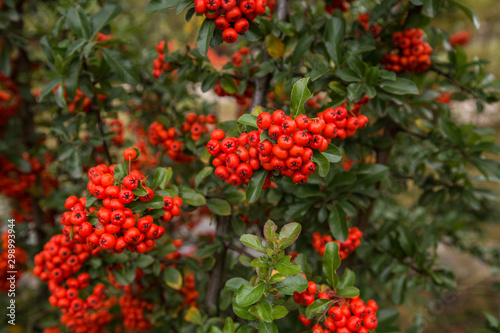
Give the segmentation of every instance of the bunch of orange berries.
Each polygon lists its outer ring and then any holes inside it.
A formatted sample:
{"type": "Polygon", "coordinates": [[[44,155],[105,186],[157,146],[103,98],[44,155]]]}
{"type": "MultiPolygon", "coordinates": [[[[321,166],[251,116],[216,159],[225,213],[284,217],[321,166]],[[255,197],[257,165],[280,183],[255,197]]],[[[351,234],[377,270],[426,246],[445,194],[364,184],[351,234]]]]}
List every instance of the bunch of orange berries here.
{"type": "Polygon", "coordinates": [[[419,73],[428,70],[431,65],[431,60],[430,56],[433,52],[432,48],[428,43],[424,42],[424,33],[422,29],[410,28],[402,32],[400,31],[394,33],[392,36],[392,41],[397,48],[391,51],[385,55],[382,61],[386,69],[398,73],[405,71],[419,73]]]}

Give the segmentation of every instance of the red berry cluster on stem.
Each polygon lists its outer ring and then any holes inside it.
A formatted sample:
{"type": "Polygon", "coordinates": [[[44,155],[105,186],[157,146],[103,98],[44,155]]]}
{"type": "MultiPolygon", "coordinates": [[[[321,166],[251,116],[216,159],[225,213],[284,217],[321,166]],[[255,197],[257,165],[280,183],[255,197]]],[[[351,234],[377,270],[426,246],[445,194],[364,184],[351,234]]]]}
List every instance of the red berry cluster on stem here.
{"type": "Polygon", "coordinates": [[[33,271],[34,275],[47,282],[50,292],[49,303],[53,306],[60,308],[62,312],[61,323],[65,324],[72,332],[79,332],[100,331],[111,321],[113,317],[108,310],[114,303],[114,299],[107,299],[105,285],[98,284],[92,289],[90,285],[90,276],[87,272],[78,273],[91,255],[97,255],[100,251],[99,247],[91,251],[84,246],[75,242],[65,235],[59,234],[52,237],[44,246],[44,250],[34,257],[35,267],[33,271]],[[90,288],[92,292],[85,290],[90,288]]]}
{"type": "Polygon", "coordinates": [[[266,11],[267,4],[266,0],[195,0],[195,10],[197,14],[204,14],[207,19],[215,19],[216,28],[222,31],[222,37],[225,42],[230,43],[234,43],[237,39],[239,34],[243,34],[249,29],[250,25],[249,21],[253,21],[258,15],[263,15],[266,11]]]}
{"type": "Polygon", "coordinates": [[[166,72],[172,69],[171,64],[164,61],[165,57],[164,50],[166,42],[164,41],[160,41],[156,47],[158,54],[157,58],[153,61],[153,65],[154,69],[152,73],[154,77],[158,79],[161,76],[162,72],[166,72]]]}
{"type": "Polygon", "coordinates": [[[322,235],[317,232],[313,233],[313,246],[315,250],[318,254],[323,255],[325,251],[326,245],[331,242],[336,242],[339,246],[339,255],[342,260],[346,259],[348,255],[354,251],[361,243],[360,239],[364,235],[358,228],[354,227],[349,229],[349,234],[347,240],[343,243],[333,239],[330,235],[322,235]]]}
{"type": "MultiPolygon", "coordinates": [[[[76,90],[76,94],[74,99],[70,100],[66,90],[63,87],[64,93],[64,97],[67,102],[67,106],[69,110],[73,113],[79,112],[83,112],[88,113],[92,108],[92,101],[79,89],[76,90]]],[[[99,101],[104,101],[107,97],[102,94],[98,94],[99,101]]],[[[59,88],[58,84],[53,90],[54,96],[59,88]]]]}
{"type": "MultiPolygon", "coordinates": [[[[296,303],[307,306],[311,304],[317,299],[326,299],[335,300],[332,304],[311,328],[313,333],[349,333],[353,332],[368,333],[368,330],[375,330],[378,324],[376,314],[378,307],[375,301],[371,300],[365,302],[358,297],[350,298],[343,298],[337,295],[334,290],[323,288],[319,289],[317,284],[309,280],[309,287],[302,293],[295,292],[293,298],[296,303]]],[[[299,319],[304,326],[310,326],[314,321],[299,313],[299,319]]]]}
{"type": "MultiPolygon", "coordinates": [[[[217,177],[237,186],[243,183],[247,184],[253,173],[261,168],[271,171],[277,171],[284,176],[291,177],[294,183],[299,184],[307,182],[309,175],[313,174],[316,169],[316,164],[312,162],[313,150],[325,151],[333,138],[343,139],[347,136],[353,136],[359,128],[365,127],[368,119],[364,116],[358,117],[354,114],[350,114],[345,107],[341,106],[336,108],[329,108],[319,114],[317,118],[309,118],[305,115],[300,115],[293,119],[285,114],[282,110],[278,110],[273,113],[263,112],[258,115],[256,124],[259,130],[241,134],[238,138],[232,137],[224,138],[224,132],[219,129],[213,132],[207,146],[208,152],[216,158],[211,162],[216,168],[215,173],[217,177]],[[270,139],[261,140],[261,134],[266,131],[270,139]]],[[[271,181],[266,181],[265,186],[269,186],[271,181]]]]}
{"type": "Polygon", "coordinates": [[[424,33],[422,29],[409,28],[403,32],[400,31],[396,32],[392,35],[392,40],[397,48],[386,54],[382,60],[382,62],[387,70],[393,71],[397,73],[405,71],[419,73],[428,70],[431,65],[431,60],[430,56],[433,52],[432,48],[428,43],[424,42],[424,33]]]}
{"type": "Polygon", "coordinates": [[[161,145],[171,159],[178,163],[191,163],[196,158],[192,155],[186,154],[187,150],[184,146],[184,138],[187,133],[193,141],[197,141],[201,140],[203,134],[208,133],[208,125],[217,123],[217,119],[214,114],[202,115],[198,115],[194,113],[188,113],[185,120],[182,124],[181,131],[173,127],[167,129],[161,124],[157,122],[152,123],[149,130],[149,141],[154,146],[161,145]]]}

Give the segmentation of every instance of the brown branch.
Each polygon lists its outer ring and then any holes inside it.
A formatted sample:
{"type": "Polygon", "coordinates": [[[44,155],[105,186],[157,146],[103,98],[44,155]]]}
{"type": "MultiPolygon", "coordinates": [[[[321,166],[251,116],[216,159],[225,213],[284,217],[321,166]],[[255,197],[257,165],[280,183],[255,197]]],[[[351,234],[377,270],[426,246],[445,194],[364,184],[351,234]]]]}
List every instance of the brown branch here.
{"type": "Polygon", "coordinates": [[[443,71],[435,65],[431,65],[431,70],[444,77],[451,83],[458,88],[464,92],[468,93],[469,95],[475,99],[479,99],[479,96],[473,91],[460,83],[453,78],[450,74],[443,71]]]}
{"type": "MultiPolygon", "coordinates": [[[[217,315],[219,311],[219,306],[218,308],[220,293],[225,282],[224,276],[225,274],[225,262],[228,248],[224,246],[224,247],[215,257],[216,262],[209,274],[209,280],[208,284],[205,304],[207,313],[211,316],[217,315]]],[[[216,216],[216,223],[217,223],[215,236],[220,239],[229,233],[231,229],[231,216],[216,216]]]]}
{"type": "Polygon", "coordinates": [[[224,246],[236,252],[249,257],[252,259],[256,259],[257,257],[247,252],[243,249],[229,242],[224,242],[224,246]]]}

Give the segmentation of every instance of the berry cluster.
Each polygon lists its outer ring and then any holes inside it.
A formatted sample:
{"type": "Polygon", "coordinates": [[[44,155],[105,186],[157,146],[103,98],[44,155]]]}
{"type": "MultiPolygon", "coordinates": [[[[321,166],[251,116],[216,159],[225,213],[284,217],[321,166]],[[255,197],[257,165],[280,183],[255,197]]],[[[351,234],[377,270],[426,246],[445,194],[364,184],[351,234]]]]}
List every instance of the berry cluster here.
{"type": "Polygon", "coordinates": [[[431,65],[431,61],[430,56],[434,50],[432,48],[428,43],[424,42],[424,33],[422,29],[409,28],[403,32],[399,31],[394,33],[392,36],[392,40],[397,49],[393,50],[385,55],[382,61],[386,69],[398,73],[403,71],[419,73],[428,70],[431,65]]]}
{"type": "MultiPolygon", "coordinates": [[[[73,240],[80,244],[84,244],[89,251],[98,247],[104,250],[111,250],[117,253],[121,253],[126,249],[132,252],[142,253],[150,251],[155,243],[154,240],[159,239],[165,232],[164,227],[154,224],[153,216],[145,213],[141,216],[132,211],[129,205],[138,200],[145,202],[151,201],[154,196],[153,190],[145,186],[145,177],[137,170],[130,171],[128,175],[115,177],[114,166],[109,167],[103,164],[89,169],[88,174],[90,180],[87,185],[89,192],[97,199],[90,207],[86,208],[86,198],[79,199],[75,196],[71,196],[66,200],[65,207],[68,211],[62,214],[61,223],[64,227],[63,232],[67,235],[73,234],[73,240]],[[96,223],[95,228],[90,222],[92,218],[96,223]]],[[[182,199],[178,198],[164,197],[163,218],[166,221],[181,214],[182,199]]],[[[124,159],[131,161],[137,157],[137,150],[129,148],[124,151],[124,159]]]]}
{"type": "Polygon", "coordinates": [[[9,234],[5,231],[1,237],[0,264],[0,291],[6,293],[12,290],[15,291],[15,287],[11,284],[17,283],[23,274],[27,259],[27,253],[16,244],[16,246],[9,242],[9,234]],[[14,281],[11,280],[12,275],[16,276],[14,281]]]}
{"type": "MultiPolygon", "coordinates": [[[[376,328],[378,324],[376,313],[378,306],[375,301],[371,300],[365,303],[359,297],[349,298],[342,298],[336,295],[335,291],[329,289],[318,291],[318,285],[312,281],[309,281],[309,287],[302,293],[295,292],[293,298],[296,303],[307,306],[311,304],[317,299],[334,299],[332,306],[326,310],[324,314],[311,329],[313,333],[349,333],[353,332],[366,333],[376,328]],[[319,320],[323,320],[321,324],[319,320]]],[[[312,320],[299,313],[299,319],[305,327],[312,324],[312,320]]]]}
{"type": "Polygon", "coordinates": [[[318,254],[323,255],[327,244],[334,241],[339,245],[339,254],[341,259],[343,260],[358,247],[361,243],[360,239],[363,235],[361,231],[358,228],[354,227],[349,229],[349,236],[345,242],[340,242],[334,239],[329,235],[322,235],[317,232],[313,233],[313,246],[315,250],[318,254]]]}
{"type": "Polygon", "coordinates": [[[253,21],[258,15],[263,15],[266,11],[267,4],[266,0],[195,0],[195,10],[197,14],[204,14],[207,19],[214,19],[217,29],[221,30],[223,40],[228,43],[234,43],[237,39],[239,34],[243,34],[249,29],[250,25],[249,21],[253,21]]]}
{"type": "Polygon", "coordinates": [[[217,123],[217,119],[214,114],[202,115],[198,115],[194,113],[188,113],[185,118],[185,120],[182,124],[181,131],[178,131],[174,126],[167,129],[161,124],[157,122],[152,123],[149,130],[149,141],[154,146],[161,144],[164,149],[172,160],[179,163],[191,163],[195,157],[189,154],[187,149],[183,146],[187,136],[188,136],[194,141],[198,141],[202,139],[202,135],[208,132],[208,125],[217,123]]]}
{"type": "MultiPolygon", "coordinates": [[[[79,111],[87,113],[92,110],[92,103],[90,99],[79,89],[76,90],[76,94],[74,100],[69,100],[67,92],[64,88],[64,97],[67,102],[67,106],[69,110],[73,113],[79,112],[79,111]]],[[[106,99],[106,95],[98,94],[99,101],[103,101],[106,99]]],[[[54,96],[59,88],[58,84],[53,90],[54,96]]]]}
{"type": "Polygon", "coordinates": [[[57,186],[57,179],[52,176],[46,168],[53,158],[47,153],[42,160],[36,157],[31,157],[27,154],[23,154],[21,157],[26,161],[32,169],[28,172],[20,170],[16,165],[4,156],[0,154],[0,163],[2,166],[0,173],[0,192],[11,200],[10,207],[12,208],[11,215],[18,223],[29,220],[32,210],[32,202],[29,194],[36,185],[38,179],[43,190],[43,195],[48,196],[51,191],[57,186]]]}
{"type": "Polygon", "coordinates": [[[199,295],[198,291],[195,288],[196,286],[194,274],[188,273],[184,275],[184,281],[183,286],[179,292],[184,299],[184,304],[182,305],[186,307],[189,306],[196,306],[196,300],[198,299],[199,295]]]}
{"type": "Polygon", "coordinates": [[[371,26],[369,23],[370,17],[370,13],[363,13],[358,15],[357,20],[365,31],[369,31],[372,33],[373,37],[375,37],[379,35],[382,29],[383,28],[376,23],[373,23],[371,26]]]}
{"type": "Polygon", "coordinates": [[[466,45],[470,41],[471,35],[470,31],[465,30],[461,30],[451,35],[450,38],[449,42],[452,47],[453,45],[453,47],[457,45],[462,46],[466,45]]]}
{"type": "Polygon", "coordinates": [[[247,63],[249,63],[251,59],[250,58],[250,48],[247,46],[243,46],[245,47],[242,47],[238,50],[234,52],[231,58],[232,64],[236,67],[241,67],[244,61],[247,63]]]}
{"type": "MultiPolygon", "coordinates": [[[[313,150],[325,151],[332,138],[343,139],[347,136],[353,136],[359,128],[363,128],[367,123],[367,118],[363,116],[356,117],[353,113],[350,117],[346,108],[341,106],[334,109],[328,108],[313,119],[309,118],[305,115],[300,115],[293,119],[285,114],[282,110],[278,110],[271,114],[263,111],[257,118],[256,124],[259,130],[241,134],[238,138],[232,137],[224,138],[224,132],[219,129],[213,132],[207,146],[209,153],[215,157],[212,163],[216,168],[215,173],[217,177],[237,186],[248,182],[254,172],[262,167],[270,171],[279,171],[281,175],[291,177],[294,183],[299,184],[307,182],[308,178],[316,169],[316,164],[312,162],[313,150]],[[261,134],[266,130],[270,139],[261,140],[261,134]]],[[[266,186],[270,186],[270,181],[266,181],[266,186]]]]}
{"type": "Polygon", "coordinates": [[[154,69],[153,72],[153,76],[158,79],[161,76],[162,72],[166,72],[170,70],[172,68],[170,64],[164,62],[165,57],[164,50],[166,42],[165,41],[161,41],[156,47],[158,54],[157,58],[153,61],[153,65],[154,69]]]}
{"type": "Polygon", "coordinates": [[[90,252],[84,246],[73,241],[62,233],[52,237],[44,246],[44,250],[34,257],[35,267],[33,271],[34,275],[47,282],[51,295],[48,302],[53,306],[59,307],[63,314],[60,320],[73,332],[101,331],[113,318],[108,309],[116,302],[112,299],[107,299],[105,286],[101,284],[96,285],[90,294],[82,290],[90,288],[90,275],[85,272],[75,275],[82,269],[83,265],[90,257],[100,254],[99,247],[90,252]],[[85,299],[81,298],[85,295],[85,299]]]}
{"type": "Polygon", "coordinates": [[[111,140],[112,143],[118,146],[122,146],[125,142],[123,132],[124,134],[124,129],[123,122],[119,119],[114,119],[109,122],[109,130],[114,133],[116,134],[111,140]]]}
{"type": "Polygon", "coordinates": [[[354,0],[328,0],[327,3],[325,7],[325,11],[332,15],[336,9],[340,9],[343,12],[349,11],[350,7],[350,3],[356,1],[354,0]]]}
{"type": "Polygon", "coordinates": [[[153,304],[144,300],[139,297],[135,297],[128,293],[120,297],[119,302],[121,309],[123,318],[123,322],[124,326],[127,330],[134,331],[146,331],[151,330],[153,326],[150,320],[145,315],[146,311],[150,312],[153,308],[153,304]]]}
{"type": "Polygon", "coordinates": [[[13,115],[17,114],[19,106],[21,102],[21,98],[17,84],[11,78],[6,76],[0,72],[0,113],[2,116],[0,119],[0,127],[4,127],[7,122],[13,115]]]}

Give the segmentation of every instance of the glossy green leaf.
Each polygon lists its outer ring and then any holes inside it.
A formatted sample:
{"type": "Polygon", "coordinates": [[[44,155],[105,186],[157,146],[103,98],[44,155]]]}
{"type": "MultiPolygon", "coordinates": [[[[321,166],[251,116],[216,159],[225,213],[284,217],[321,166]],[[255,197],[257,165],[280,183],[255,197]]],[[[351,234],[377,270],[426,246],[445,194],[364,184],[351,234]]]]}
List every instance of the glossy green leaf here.
{"type": "Polygon", "coordinates": [[[298,80],[293,86],[291,95],[290,106],[290,110],[292,118],[295,118],[297,115],[305,113],[304,103],[311,97],[311,93],[307,86],[309,79],[309,77],[302,79],[298,80]]]}

